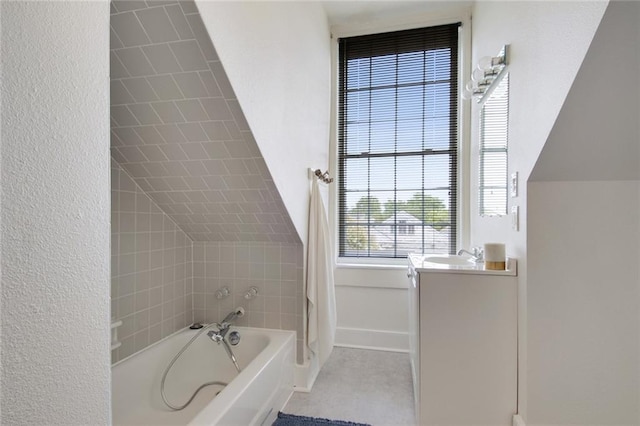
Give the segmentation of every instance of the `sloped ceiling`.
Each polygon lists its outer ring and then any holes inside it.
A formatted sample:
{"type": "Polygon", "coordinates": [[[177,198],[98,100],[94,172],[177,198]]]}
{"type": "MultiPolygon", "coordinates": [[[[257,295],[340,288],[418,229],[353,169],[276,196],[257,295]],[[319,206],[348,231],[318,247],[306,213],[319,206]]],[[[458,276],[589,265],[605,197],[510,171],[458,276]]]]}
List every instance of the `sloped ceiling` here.
{"type": "Polygon", "coordinates": [[[112,156],[154,200],[194,241],[252,241],[301,242],[275,186],[214,47],[193,1],[151,1],[112,1],[111,7],[111,104],[112,156]]]}
{"type": "Polygon", "coordinates": [[[640,48],[640,3],[611,1],[608,6],[584,60],[530,177],[530,181],[583,181],[640,180],[640,48]]]}

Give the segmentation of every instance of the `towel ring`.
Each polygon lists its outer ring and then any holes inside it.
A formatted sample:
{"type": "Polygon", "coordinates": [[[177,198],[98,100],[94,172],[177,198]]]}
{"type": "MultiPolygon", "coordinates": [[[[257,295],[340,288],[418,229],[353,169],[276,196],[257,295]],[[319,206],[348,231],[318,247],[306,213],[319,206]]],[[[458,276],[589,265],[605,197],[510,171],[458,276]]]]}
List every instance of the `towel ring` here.
{"type": "Polygon", "coordinates": [[[314,173],[319,179],[328,184],[333,182],[333,178],[330,177],[328,171],[325,171],[323,174],[322,171],[320,169],[316,169],[314,173]]]}

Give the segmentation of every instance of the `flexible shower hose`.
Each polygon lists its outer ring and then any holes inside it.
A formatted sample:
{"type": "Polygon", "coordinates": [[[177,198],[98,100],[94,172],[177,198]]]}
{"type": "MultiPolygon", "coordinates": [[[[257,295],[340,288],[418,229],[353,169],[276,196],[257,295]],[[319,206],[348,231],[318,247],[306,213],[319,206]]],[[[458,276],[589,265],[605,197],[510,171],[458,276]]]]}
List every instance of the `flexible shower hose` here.
{"type": "MultiPolygon", "coordinates": [[[[165,393],[165,383],[167,375],[174,364],[177,360],[195,340],[198,337],[207,329],[216,324],[212,323],[204,327],[195,334],[191,339],[174,357],[164,371],[161,382],[161,396],[165,405],[166,405],[173,410],[178,411],[187,407],[194,399],[200,390],[208,386],[215,385],[225,386],[229,384],[227,383],[215,381],[205,383],[198,387],[186,403],[180,406],[173,406],[167,399],[165,393]]],[[[240,373],[240,370],[233,356],[232,359],[236,368],[240,373]]],[[[227,349],[228,345],[225,345],[225,349],[227,349]]]]}

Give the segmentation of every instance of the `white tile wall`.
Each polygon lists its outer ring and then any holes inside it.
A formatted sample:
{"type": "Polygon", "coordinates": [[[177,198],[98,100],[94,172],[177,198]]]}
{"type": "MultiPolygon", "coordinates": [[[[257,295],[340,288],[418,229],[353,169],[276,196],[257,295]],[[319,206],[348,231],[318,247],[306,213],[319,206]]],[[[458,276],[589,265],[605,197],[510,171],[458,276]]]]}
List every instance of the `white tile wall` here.
{"type": "Polygon", "coordinates": [[[112,354],[115,362],[194,321],[220,321],[234,306],[245,306],[247,314],[239,323],[252,326],[297,330],[300,362],[302,355],[303,322],[302,311],[302,245],[275,186],[228,79],[193,1],[127,1],[111,2],[111,35],[112,211],[112,311],[114,318],[124,320],[118,335],[124,344],[112,354]],[[224,284],[232,290],[232,296],[222,301],[215,298],[215,291],[224,284]],[[248,301],[242,297],[251,285],[259,288],[259,297],[248,301]]]}
{"type": "Polygon", "coordinates": [[[118,332],[118,338],[123,343],[121,347],[112,352],[112,361],[116,362],[186,326],[192,322],[192,241],[144,192],[113,159],[111,168],[112,190],[112,238],[111,295],[112,319],[124,321],[118,332]]]}
{"type": "Polygon", "coordinates": [[[300,244],[252,242],[193,242],[145,193],[116,161],[112,159],[112,318],[124,321],[118,333],[123,346],[113,352],[113,363],[196,321],[207,323],[219,321],[236,306],[243,306],[247,313],[237,324],[247,326],[296,330],[298,338],[298,360],[302,363],[303,325],[303,295],[302,291],[303,259],[300,244]],[[214,293],[224,286],[230,288],[231,296],[218,300],[214,293]],[[259,289],[258,297],[248,300],[243,297],[252,285],[259,289]]]}
{"type": "Polygon", "coordinates": [[[206,242],[193,242],[193,309],[195,321],[206,322],[218,321],[238,306],[245,307],[246,315],[239,320],[239,325],[293,330],[297,331],[298,343],[298,360],[302,363],[303,302],[302,283],[303,265],[302,251],[298,245],[286,243],[206,242]],[[223,299],[216,299],[215,292],[225,286],[230,289],[231,295],[223,299]],[[258,297],[248,300],[243,296],[253,286],[258,288],[258,297]]]}
{"type": "Polygon", "coordinates": [[[111,11],[112,146],[112,156],[181,228],[195,241],[277,242],[300,243],[299,239],[257,146],[221,63],[196,7],[192,1],[113,1],[111,11]],[[216,202],[198,203],[194,199],[215,198],[216,202]],[[186,196],[179,202],[174,201],[178,193],[186,196]]]}

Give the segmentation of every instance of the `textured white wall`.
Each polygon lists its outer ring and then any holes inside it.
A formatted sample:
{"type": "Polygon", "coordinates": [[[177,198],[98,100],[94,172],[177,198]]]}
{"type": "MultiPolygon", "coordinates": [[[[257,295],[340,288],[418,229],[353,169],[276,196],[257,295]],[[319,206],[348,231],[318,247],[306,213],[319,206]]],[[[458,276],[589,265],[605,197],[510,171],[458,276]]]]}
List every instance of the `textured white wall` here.
{"type": "Polygon", "coordinates": [[[555,124],[530,176],[532,181],[583,181],[640,180],[640,146],[638,142],[640,123],[638,116],[640,109],[640,4],[636,2],[615,2],[610,3],[555,124]],[[602,64],[615,64],[614,74],[602,74],[602,64]]]}
{"type": "Polygon", "coordinates": [[[324,10],[318,2],[231,2],[197,1],[198,8],[252,131],[286,207],[302,241],[307,242],[309,187],[308,168],[328,169],[331,73],[330,38],[324,10]]]}
{"type": "Polygon", "coordinates": [[[496,54],[503,44],[510,44],[510,114],[509,173],[518,171],[520,181],[518,198],[509,198],[509,208],[514,205],[520,206],[520,232],[511,230],[509,217],[482,218],[478,216],[477,184],[478,121],[479,108],[474,101],[472,111],[471,152],[471,245],[479,245],[489,241],[501,241],[506,243],[508,254],[519,258],[518,270],[519,276],[518,326],[519,330],[519,412],[526,417],[527,411],[527,228],[527,179],[543,147],[592,40],[608,2],[538,2],[534,1],[516,2],[475,2],[473,14],[473,38],[472,64],[476,64],[480,57],[496,54]]]}
{"type": "Polygon", "coordinates": [[[108,424],[110,420],[109,286],[109,6],[107,1],[81,2],[3,2],[1,6],[2,48],[2,304],[2,424],[108,424]]]}
{"type": "Polygon", "coordinates": [[[640,173],[640,52],[637,46],[640,39],[640,2],[616,2],[609,4],[591,45],[529,180],[528,199],[529,220],[528,253],[528,372],[528,424],[640,424],[640,276],[635,266],[640,252],[639,201],[637,197],[640,173]],[[599,71],[602,63],[616,64],[615,79],[599,71]]]}
{"type": "Polygon", "coordinates": [[[640,185],[637,181],[535,182],[529,184],[528,291],[528,406],[527,425],[640,425],[640,322],[640,275],[636,265],[640,254],[639,201],[638,196],[640,185]]]}
{"type": "MultiPolygon", "coordinates": [[[[522,229],[519,233],[511,231],[509,217],[493,218],[482,218],[478,216],[477,183],[478,126],[479,106],[472,101],[471,172],[471,245],[479,245],[490,240],[505,241],[510,254],[522,257],[526,243],[526,182],[552,128],[594,35],[606,7],[606,1],[552,2],[523,1],[513,2],[479,2],[475,4],[473,14],[473,32],[472,65],[477,64],[480,57],[495,55],[504,44],[510,44],[510,82],[509,173],[518,171],[521,184],[519,197],[509,199],[509,205],[520,205],[522,229]]],[[[519,268],[526,266],[520,262],[519,268]]]]}

